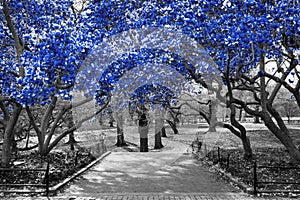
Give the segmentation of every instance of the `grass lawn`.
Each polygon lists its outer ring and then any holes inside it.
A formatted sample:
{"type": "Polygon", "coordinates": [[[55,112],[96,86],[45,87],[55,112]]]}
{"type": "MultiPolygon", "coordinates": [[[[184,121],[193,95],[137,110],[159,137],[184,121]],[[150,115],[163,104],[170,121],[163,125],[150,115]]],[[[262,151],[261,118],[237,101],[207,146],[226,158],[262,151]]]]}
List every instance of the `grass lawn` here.
{"type": "MultiPolygon", "coordinates": [[[[78,143],[75,144],[75,150],[71,151],[69,145],[65,143],[68,141],[68,136],[64,139],[52,150],[48,156],[42,158],[37,152],[37,148],[29,151],[21,151],[16,154],[13,160],[16,168],[29,169],[46,168],[48,160],[50,164],[50,172],[49,177],[51,186],[61,182],[63,180],[81,169],[106,152],[115,148],[116,132],[116,128],[102,127],[97,130],[80,130],[80,132],[74,132],[75,138],[78,143]]],[[[15,172],[0,171],[0,184],[8,184],[12,183],[25,184],[42,184],[45,174],[46,173],[42,172],[23,171],[15,172]]],[[[36,144],[37,138],[31,135],[29,142],[29,146],[36,144]]],[[[15,189],[17,188],[6,186],[1,186],[0,189],[5,190],[15,189]]],[[[18,147],[25,147],[26,140],[18,143],[18,147]]],[[[36,187],[27,187],[28,190],[36,187]]]]}
{"type": "MultiPolygon", "coordinates": [[[[276,168],[272,169],[266,168],[262,168],[257,170],[258,181],[283,182],[295,182],[300,183],[300,166],[292,163],[286,149],[274,135],[261,124],[244,124],[247,130],[247,134],[250,139],[255,159],[258,166],[266,166],[297,167],[298,169],[280,169],[276,168]]],[[[219,133],[214,135],[216,140],[214,141],[208,139],[207,145],[213,145],[209,149],[210,151],[205,159],[201,154],[201,159],[211,161],[212,164],[225,170],[233,176],[248,185],[253,186],[253,162],[244,160],[243,155],[242,145],[239,139],[227,130],[219,129],[219,133]],[[219,162],[217,147],[221,148],[220,152],[221,162],[219,162]],[[228,166],[227,159],[229,154],[229,164],[228,166]]],[[[264,190],[287,190],[300,192],[300,184],[263,184],[257,189],[264,190]]],[[[300,146],[300,126],[288,126],[291,132],[291,136],[297,146],[300,146]]],[[[204,140],[205,142],[206,137],[210,137],[205,135],[204,140]]],[[[276,194],[284,194],[279,192],[276,194]]],[[[201,133],[199,133],[199,134],[201,138],[201,133]]]]}

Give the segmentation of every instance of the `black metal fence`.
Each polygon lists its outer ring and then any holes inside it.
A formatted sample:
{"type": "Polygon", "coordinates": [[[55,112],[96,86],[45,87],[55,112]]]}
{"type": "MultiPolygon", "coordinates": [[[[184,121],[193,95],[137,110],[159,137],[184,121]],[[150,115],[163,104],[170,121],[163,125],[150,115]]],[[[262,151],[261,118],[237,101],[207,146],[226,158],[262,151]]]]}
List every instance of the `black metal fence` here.
{"type": "MultiPolygon", "coordinates": [[[[29,187],[40,188],[44,188],[44,192],[47,197],[49,194],[49,189],[50,185],[49,178],[49,173],[50,165],[48,161],[47,164],[46,168],[33,169],[13,168],[0,168],[0,172],[14,173],[15,172],[44,172],[45,174],[43,180],[41,180],[41,183],[34,183],[30,184],[26,183],[10,183],[0,184],[0,186],[8,188],[9,187],[15,188],[19,188],[24,187],[22,188],[29,187]]],[[[6,189],[4,190],[0,190],[4,193],[15,193],[19,192],[24,193],[27,191],[23,190],[14,190],[6,189]]],[[[29,190],[30,193],[40,193],[40,191],[34,190],[29,190]]]]}
{"type": "Polygon", "coordinates": [[[217,149],[217,155],[218,161],[217,159],[218,163],[222,164],[220,165],[225,164],[225,167],[228,169],[230,165],[230,158],[231,154],[229,153],[228,152],[226,156],[224,159],[221,155],[221,149],[219,146],[217,149]]]}
{"type": "MultiPolygon", "coordinates": [[[[253,194],[256,195],[260,193],[300,193],[300,189],[283,189],[279,190],[263,189],[261,188],[266,188],[266,186],[273,185],[299,185],[299,188],[300,188],[300,180],[294,181],[289,180],[283,181],[278,181],[274,179],[263,180],[262,175],[260,171],[260,170],[263,171],[263,169],[278,169],[279,171],[292,170],[299,170],[300,172],[300,167],[290,166],[270,166],[258,165],[256,161],[252,161],[253,173],[252,181],[253,185],[253,194]]],[[[229,166],[230,168],[230,162],[231,154],[227,152],[226,153],[222,152],[222,148],[216,146],[212,148],[210,152],[206,154],[206,157],[209,157],[213,162],[213,164],[219,164],[221,168],[225,168],[225,169],[230,171],[229,166]]],[[[194,152],[199,153],[201,150],[201,148],[205,148],[205,145],[198,141],[194,141],[192,144],[193,150],[194,152]]],[[[251,178],[248,180],[251,181],[251,178]]],[[[251,161],[249,164],[251,165],[251,161]]]]}
{"type": "Polygon", "coordinates": [[[214,162],[213,164],[219,163],[221,165],[227,167],[225,168],[229,168],[230,162],[230,158],[231,154],[229,153],[226,154],[224,158],[224,155],[220,155],[222,154],[222,149],[219,147],[212,146],[206,145],[208,144],[202,144],[202,142],[196,140],[191,144],[193,152],[200,153],[202,147],[205,158],[210,152],[210,156],[214,162]],[[211,149],[211,151],[208,151],[207,148],[209,146],[211,149]]]}
{"type": "Polygon", "coordinates": [[[269,180],[267,181],[259,179],[258,172],[259,169],[270,169],[287,170],[291,170],[293,169],[300,170],[300,168],[298,167],[292,167],[274,166],[269,166],[257,165],[257,163],[255,160],[253,163],[253,191],[254,195],[257,195],[259,193],[300,193],[300,190],[265,190],[259,189],[258,190],[259,186],[266,185],[300,185],[300,179],[298,182],[294,181],[283,181],[269,180]]]}

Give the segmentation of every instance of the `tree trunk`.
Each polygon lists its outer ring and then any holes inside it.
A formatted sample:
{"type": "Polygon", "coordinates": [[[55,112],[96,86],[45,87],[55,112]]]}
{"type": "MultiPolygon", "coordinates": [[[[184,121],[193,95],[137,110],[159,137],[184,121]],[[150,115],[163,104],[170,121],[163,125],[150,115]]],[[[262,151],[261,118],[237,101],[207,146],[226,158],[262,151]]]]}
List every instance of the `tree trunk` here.
{"type": "Polygon", "coordinates": [[[278,126],[274,123],[271,117],[267,112],[263,112],[262,117],[263,120],[265,124],[268,128],[281,142],[286,148],[287,149],[292,162],[296,163],[300,163],[300,152],[297,148],[293,142],[293,140],[290,136],[289,130],[288,130],[279,114],[278,113],[277,111],[268,105],[268,109],[270,113],[276,119],[278,126]]]}
{"type": "Polygon", "coordinates": [[[122,129],[117,123],[117,141],[116,146],[118,147],[125,146],[126,144],[124,137],[123,127],[122,129]]]}
{"type": "Polygon", "coordinates": [[[113,123],[114,121],[114,119],[112,115],[111,114],[109,121],[109,125],[110,127],[114,127],[113,123]]]}
{"type": "Polygon", "coordinates": [[[170,120],[166,120],[170,126],[174,133],[175,134],[179,134],[176,124],[177,123],[175,123],[170,120]]]}
{"type": "Polygon", "coordinates": [[[150,151],[148,149],[148,126],[139,126],[140,140],[140,152],[146,152],[150,151]]]}
{"type": "Polygon", "coordinates": [[[43,145],[41,149],[39,149],[39,153],[42,157],[47,156],[50,151],[48,147],[44,145],[44,147],[43,145]]]}
{"type": "Polygon", "coordinates": [[[149,151],[148,146],[148,138],[140,138],[140,152],[148,152],[149,151]]]}
{"type": "Polygon", "coordinates": [[[244,154],[244,159],[249,160],[251,160],[253,157],[253,155],[250,141],[248,137],[246,135],[242,134],[241,133],[242,137],[241,138],[243,146],[244,154]]]}
{"type": "Polygon", "coordinates": [[[239,133],[239,138],[241,139],[243,146],[244,154],[244,158],[248,160],[252,159],[253,155],[251,146],[250,141],[246,134],[247,134],[245,127],[236,120],[236,108],[232,103],[230,106],[230,119],[232,126],[238,129],[239,133]]]}
{"type": "Polygon", "coordinates": [[[276,125],[272,120],[268,120],[264,119],[264,121],[266,125],[274,134],[281,142],[286,148],[288,151],[290,158],[291,156],[291,161],[296,163],[300,163],[300,153],[299,151],[293,143],[293,141],[289,134],[285,133],[279,129],[276,125]]]}
{"type": "Polygon", "coordinates": [[[14,106],[12,115],[9,120],[5,129],[4,136],[4,138],[2,148],[1,167],[9,167],[9,166],[11,162],[12,149],[12,145],[14,134],[14,129],[17,122],[22,109],[22,107],[18,105],[14,106]]]}
{"type": "MultiPolygon", "coordinates": [[[[260,121],[259,116],[254,116],[254,123],[260,123],[260,121]]],[[[256,106],[256,111],[260,110],[259,109],[259,106],[256,106]]]]}
{"type": "MultiPolygon", "coordinates": [[[[72,110],[71,108],[68,112],[67,110],[66,118],[67,126],[68,128],[72,128],[75,125],[74,122],[72,111],[72,110]]],[[[73,130],[70,134],[69,132],[69,141],[65,144],[69,144],[70,146],[71,151],[75,150],[74,144],[78,142],[76,141],[74,136],[74,132],[73,130]]]]}
{"type": "Polygon", "coordinates": [[[165,127],[162,127],[161,132],[161,137],[167,137],[166,132],[166,131],[165,127]]]}
{"type": "Polygon", "coordinates": [[[127,146],[127,145],[124,138],[124,134],[122,133],[117,133],[117,141],[116,146],[118,147],[127,146]]]}
{"type": "Polygon", "coordinates": [[[69,135],[69,139],[67,143],[65,143],[70,145],[70,150],[72,151],[76,150],[75,149],[74,145],[78,142],[75,140],[74,133],[75,132],[71,132],[69,135]]]}
{"type": "Polygon", "coordinates": [[[290,116],[288,115],[287,114],[287,118],[288,122],[287,120],[288,124],[291,124],[290,116]]]}
{"type": "Polygon", "coordinates": [[[124,131],[123,126],[124,122],[123,117],[122,115],[116,115],[117,127],[117,141],[116,145],[117,147],[126,146],[126,143],[124,137],[124,131]]]}
{"type": "Polygon", "coordinates": [[[217,118],[216,114],[217,110],[217,105],[216,100],[211,100],[209,106],[209,130],[207,131],[212,132],[216,132],[216,126],[217,118]]]}
{"type": "Polygon", "coordinates": [[[139,121],[139,125],[140,141],[140,152],[148,152],[148,131],[149,129],[148,124],[148,120],[145,114],[142,114],[140,117],[139,121]]]}
{"type": "Polygon", "coordinates": [[[239,110],[239,117],[238,121],[241,122],[243,119],[242,114],[243,116],[243,109],[241,107],[239,110]]]}
{"type": "Polygon", "coordinates": [[[99,125],[103,125],[103,117],[101,115],[98,119],[99,125]]]}
{"type": "MultiPolygon", "coordinates": [[[[162,136],[161,132],[163,125],[164,121],[163,119],[160,115],[160,113],[157,113],[157,115],[155,121],[155,142],[154,149],[159,149],[163,148],[162,140],[161,139],[161,134],[162,136]]],[[[158,110],[157,112],[159,112],[158,110]]]]}
{"type": "Polygon", "coordinates": [[[161,131],[159,131],[159,132],[155,134],[155,144],[154,149],[160,149],[164,147],[162,143],[161,135],[161,131]]]}

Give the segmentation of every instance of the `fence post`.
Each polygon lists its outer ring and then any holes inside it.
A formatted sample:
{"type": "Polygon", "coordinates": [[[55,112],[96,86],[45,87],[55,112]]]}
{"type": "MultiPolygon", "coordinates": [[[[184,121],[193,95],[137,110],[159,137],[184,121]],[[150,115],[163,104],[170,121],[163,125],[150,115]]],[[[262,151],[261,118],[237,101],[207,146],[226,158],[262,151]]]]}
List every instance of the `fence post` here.
{"type": "Polygon", "coordinates": [[[220,158],[220,147],[218,147],[218,162],[219,164],[221,159],[220,158]]]}
{"type": "Polygon", "coordinates": [[[46,195],[48,198],[49,192],[49,170],[50,166],[49,161],[47,161],[47,165],[45,177],[46,181],[46,195]]]}
{"type": "Polygon", "coordinates": [[[75,166],[74,165],[75,169],[78,163],[79,151],[76,151],[75,158],[75,162],[74,164],[75,166]]]}
{"type": "Polygon", "coordinates": [[[194,142],[193,144],[194,140],[191,144],[192,150],[193,153],[194,151],[194,142]]]}
{"type": "Polygon", "coordinates": [[[230,154],[228,152],[227,159],[226,168],[228,169],[229,168],[230,158],[230,154]]]}
{"type": "Polygon", "coordinates": [[[200,151],[202,146],[202,142],[197,139],[199,141],[197,142],[198,148],[198,154],[200,151]]]}
{"type": "Polygon", "coordinates": [[[207,156],[207,147],[205,143],[204,146],[204,155],[207,156]]]}
{"type": "Polygon", "coordinates": [[[254,161],[253,166],[253,192],[256,197],[257,194],[257,165],[256,161],[254,161]]]}

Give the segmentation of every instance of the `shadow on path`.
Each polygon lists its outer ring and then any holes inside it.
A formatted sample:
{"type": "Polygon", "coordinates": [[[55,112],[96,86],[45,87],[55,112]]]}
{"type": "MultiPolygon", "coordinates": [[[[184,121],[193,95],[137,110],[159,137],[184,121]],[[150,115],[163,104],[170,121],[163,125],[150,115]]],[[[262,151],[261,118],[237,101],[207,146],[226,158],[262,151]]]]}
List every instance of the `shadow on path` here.
{"type": "Polygon", "coordinates": [[[190,155],[183,155],[187,146],[181,143],[170,141],[169,145],[173,147],[171,150],[159,152],[149,152],[145,153],[135,152],[113,152],[101,162],[82,175],[78,180],[74,182],[60,195],[65,196],[69,195],[84,196],[92,196],[96,197],[104,193],[176,193],[219,192],[237,192],[239,191],[223,180],[220,180],[213,174],[209,172],[206,168],[202,167],[200,162],[196,160],[190,155]]]}

